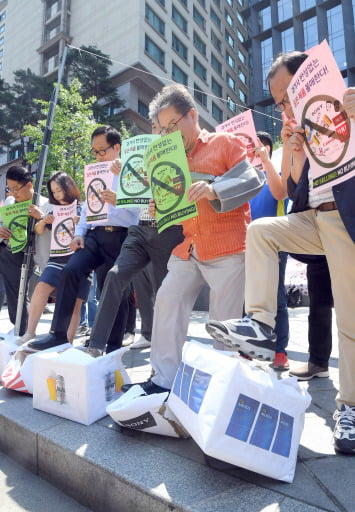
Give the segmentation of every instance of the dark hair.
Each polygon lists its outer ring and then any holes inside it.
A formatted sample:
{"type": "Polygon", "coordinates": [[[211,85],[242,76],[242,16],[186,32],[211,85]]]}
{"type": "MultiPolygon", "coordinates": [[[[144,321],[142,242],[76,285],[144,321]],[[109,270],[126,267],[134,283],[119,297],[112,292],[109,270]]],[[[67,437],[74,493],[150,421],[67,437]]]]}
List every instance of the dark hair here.
{"type": "Polygon", "coordinates": [[[7,171],[6,175],[6,179],[8,179],[24,184],[31,182],[32,184],[33,179],[32,175],[29,170],[28,170],[24,167],[19,165],[15,165],[10,167],[7,171]]]}
{"type": "Polygon", "coordinates": [[[281,67],[285,66],[287,70],[291,75],[295,75],[297,71],[303,62],[308,58],[308,54],[298,51],[290,51],[292,52],[282,53],[278,55],[272,64],[268,72],[266,79],[267,84],[269,85],[270,81],[281,67]]]}
{"type": "Polygon", "coordinates": [[[106,137],[107,143],[112,146],[116,144],[121,144],[121,137],[120,133],[112,126],[110,125],[106,125],[104,126],[100,126],[94,130],[94,131],[91,136],[91,140],[92,142],[93,138],[99,135],[105,135],[106,137]]]}
{"type": "Polygon", "coordinates": [[[183,115],[190,111],[192,109],[196,109],[196,105],[193,98],[186,88],[183,84],[173,83],[172,84],[164,86],[162,90],[155,96],[149,105],[149,117],[152,119],[157,116],[160,110],[173,106],[177,112],[183,115]]]}
{"type": "Polygon", "coordinates": [[[270,147],[270,158],[271,158],[273,150],[273,143],[271,135],[269,133],[262,131],[258,131],[256,134],[257,136],[260,140],[262,144],[266,146],[266,145],[270,147]]]}
{"type": "Polygon", "coordinates": [[[48,197],[51,204],[59,205],[60,203],[55,199],[52,191],[50,185],[53,182],[57,183],[62,189],[64,193],[64,201],[68,204],[72,203],[76,198],[80,203],[81,199],[80,191],[74,180],[68,175],[64,172],[55,172],[50,178],[47,183],[48,197]]]}

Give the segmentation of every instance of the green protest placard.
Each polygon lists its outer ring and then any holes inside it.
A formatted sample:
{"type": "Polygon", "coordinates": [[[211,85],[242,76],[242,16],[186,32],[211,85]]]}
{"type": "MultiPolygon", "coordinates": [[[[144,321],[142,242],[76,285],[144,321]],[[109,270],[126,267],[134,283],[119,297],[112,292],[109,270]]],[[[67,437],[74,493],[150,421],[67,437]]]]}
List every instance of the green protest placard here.
{"type": "Polygon", "coordinates": [[[146,150],[153,141],[161,137],[158,135],[144,134],[123,140],[121,148],[121,169],[118,182],[116,206],[121,207],[143,205],[147,205],[152,196],[149,183],[147,172],[144,166],[143,156],[146,150]]]}
{"type": "Polygon", "coordinates": [[[11,251],[13,254],[23,250],[27,243],[28,212],[29,207],[32,203],[31,199],[26,201],[4,206],[0,208],[0,214],[2,218],[3,225],[11,231],[12,235],[9,240],[11,251]]]}
{"type": "Polygon", "coordinates": [[[192,182],[180,131],[176,131],[161,138],[150,145],[144,156],[144,165],[147,170],[153,198],[156,206],[156,218],[159,233],[171,226],[198,215],[196,203],[190,203],[187,199],[187,191],[192,182]]]}

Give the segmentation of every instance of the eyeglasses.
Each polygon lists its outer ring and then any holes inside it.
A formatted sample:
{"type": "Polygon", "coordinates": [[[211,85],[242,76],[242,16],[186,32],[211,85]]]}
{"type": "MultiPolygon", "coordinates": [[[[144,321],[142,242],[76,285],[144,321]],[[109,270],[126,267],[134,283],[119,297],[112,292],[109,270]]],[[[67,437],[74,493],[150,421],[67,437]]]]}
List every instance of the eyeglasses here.
{"type": "Polygon", "coordinates": [[[19,192],[20,190],[26,186],[27,182],[25,183],[21,186],[17,188],[14,188],[6,187],[5,191],[7,192],[5,193],[15,193],[15,194],[19,192]]]}
{"type": "Polygon", "coordinates": [[[185,117],[188,112],[185,112],[177,121],[170,123],[168,127],[167,128],[163,128],[160,130],[160,134],[163,136],[171,133],[177,130],[178,130],[178,123],[185,117]]]}
{"type": "Polygon", "coordinates": [[[287,104],[290,104],[290,100],[288,98],[287,94],[286,94],[283,100],[275,105],[274,107],[274,111],[279,112],[284,112],[282,111],[286,108],[287,104]]]}
{"type": "Polygon", "coordinates": [[[114,147],[111,145],[106,148],[101,150],[96,150],[93,148],[91,148],[92,153],[96,156],[96,155],[105,156],[106,153],[110,148],[114,147]]]}

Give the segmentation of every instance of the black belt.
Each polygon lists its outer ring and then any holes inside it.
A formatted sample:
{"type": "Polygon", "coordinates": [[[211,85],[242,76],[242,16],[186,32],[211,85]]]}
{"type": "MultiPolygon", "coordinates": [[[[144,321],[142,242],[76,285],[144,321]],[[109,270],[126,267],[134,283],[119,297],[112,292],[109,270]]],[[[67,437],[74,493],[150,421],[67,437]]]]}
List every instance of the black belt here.
{"type": "Polygon", "coordinates": [[[329,201],[331,202],[326,202],[319,205],[316,209],[320,211],[330,211],[337,210],[337,206],[335,201],[329,201]]]}
{"type": "Polygon", "coordinates": [[[142,226],[157,227],[157,223],[155,219],[151,219],[153,220],[139,220],[138,226],[142,226]]]}
{"type": "Polygon", "coordinates": [[[126,227],[118,226],[97,226],[91,229],[94,229],[92,230],[101,231],[111,232],[124,231],[128,229],[126,227]]]}

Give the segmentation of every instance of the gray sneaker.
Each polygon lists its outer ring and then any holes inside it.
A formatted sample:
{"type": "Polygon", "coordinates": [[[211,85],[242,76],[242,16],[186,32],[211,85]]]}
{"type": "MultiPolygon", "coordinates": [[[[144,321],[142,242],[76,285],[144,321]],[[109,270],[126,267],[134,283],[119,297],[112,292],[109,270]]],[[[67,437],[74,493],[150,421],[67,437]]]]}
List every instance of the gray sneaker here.
{"type": "Polygon", "coordinates": [[[329,377],[328,367],[321,367],[311,362],[308,362],[299,368],[294,370],[289,371],[289,375],[296,377],[300,381],[305,381],[310,380],[316,377],[323,378],[329,377]]]}
{"type": "Polygon", "coordinates": [[[95,358],[99,357],[103,355],[103,351],[97,348],[91,347],[87,347],[83,345],[81,346],[74,347],[77,349],[82,351],[95,358]]]}

